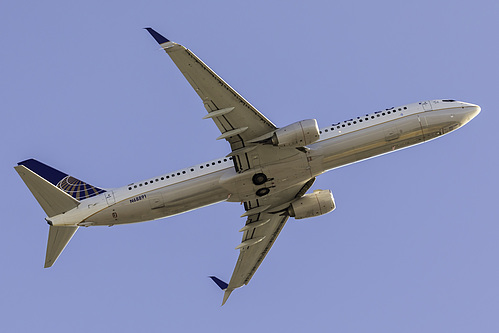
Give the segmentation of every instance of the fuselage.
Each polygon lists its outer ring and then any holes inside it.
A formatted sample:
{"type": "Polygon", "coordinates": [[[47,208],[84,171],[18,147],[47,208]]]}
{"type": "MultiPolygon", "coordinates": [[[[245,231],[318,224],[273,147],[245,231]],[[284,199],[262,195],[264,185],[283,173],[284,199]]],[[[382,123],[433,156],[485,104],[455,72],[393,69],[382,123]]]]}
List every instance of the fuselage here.
{"type": "Polygon", "coordinates": [[[303,149],[267,147],[262,146],[258,158],[259,170],[247,170],[241,173],[236,172],[232,156],[224,157],[120,187],[81,201],[80,205],[69,212],[50,218],[48,222],[55,226],[70,225],[88,226],[95,225],[113,225],[148,221],[178,214],[222,201],[239,202],[255,199],[258,187],[250,180],[256,172],[262,172],[269,176],[268,188],[275,195],[297,184],[302,183],[329,170],[428,141],[450,132],[464,125],[480,112],[480,107],[472,104],[450,100],[434,100],[396,107],[354,118],[321,129],[319,140],[303,149]],[[269,158],[270,163],[266,163],[266,156],[271,156],[276,149],[283,149],[282,159],[277,162],[269,158]]]}

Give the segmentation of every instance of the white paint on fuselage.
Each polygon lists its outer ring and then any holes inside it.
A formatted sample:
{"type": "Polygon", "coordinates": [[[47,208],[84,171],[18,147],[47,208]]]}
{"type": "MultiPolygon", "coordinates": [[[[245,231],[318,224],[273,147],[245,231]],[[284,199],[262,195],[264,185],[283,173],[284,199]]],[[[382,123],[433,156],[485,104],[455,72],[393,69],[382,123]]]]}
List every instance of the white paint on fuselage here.
{"type": "MultiPolygon", "coordinates": [[[[307,157],[309,161],[308,171],[298,175],[294,169],[292,177],[286,173],[289,161],[284,162],[278,176],[274,175],[272,177],[285,179],[275,191],[282,190],[305,179],[316,176],[328,170],[427,141],[456,129],[469,121],[481,111],[477,105],[453,101],[435,100],[396,107],[354,118],[321,129],[319,140],[311,145],[307,157]]],[[[230,157],[224,157],[187,168],[120,187],[91,198],[83,200],[77,208],[50,219],[53,225],[109,225],[141,222],[170,216],[222,201],[246,200],[247,198],[221,185],[220,179],[234,179],[238,177],[230,157]]],[[[272,167],[279,168],[278,162],[272,167]]]]}

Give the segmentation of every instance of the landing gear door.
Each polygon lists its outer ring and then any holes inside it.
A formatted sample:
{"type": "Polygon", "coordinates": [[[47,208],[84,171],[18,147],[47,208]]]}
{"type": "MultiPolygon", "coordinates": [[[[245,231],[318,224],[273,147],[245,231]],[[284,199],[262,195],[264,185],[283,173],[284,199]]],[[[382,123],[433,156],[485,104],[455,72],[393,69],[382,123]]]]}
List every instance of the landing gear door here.
{"type": "Polygon", "coordinates": [[[114,204],[115,204],[115,200],[114,193],[113,191],[109,191],[105,193],[105,195],[108,206],[110,206],[114,204]]]}
{"type": "Polygon", "coordinates": [[[432,106],[430,101],[426,101],[421,103],[422,106],[424,111],[430,111],[432,110],[432,106]]]}

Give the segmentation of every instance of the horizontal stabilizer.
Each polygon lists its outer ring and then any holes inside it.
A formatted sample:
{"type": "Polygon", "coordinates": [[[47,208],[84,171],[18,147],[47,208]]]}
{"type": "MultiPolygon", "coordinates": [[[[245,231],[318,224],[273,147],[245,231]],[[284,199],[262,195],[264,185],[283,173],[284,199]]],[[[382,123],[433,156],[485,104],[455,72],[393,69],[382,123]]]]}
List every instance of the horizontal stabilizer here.
{"type": "Polygon", "coordinates": [[[65,192],[23,165],[19,165],[15,167],[15,169],[25,183],[49,218],[50,217],[69,211],[77,206],[80,202],[65,192]]]}
{"type": "Polygon", "coordinates": [[[75,226],[76,227],[68,226],[70,227],[62,226],[50,226],[47,247],[45,263],[45,268],[51,267],[55,262],[79,227],[75,226]]]}

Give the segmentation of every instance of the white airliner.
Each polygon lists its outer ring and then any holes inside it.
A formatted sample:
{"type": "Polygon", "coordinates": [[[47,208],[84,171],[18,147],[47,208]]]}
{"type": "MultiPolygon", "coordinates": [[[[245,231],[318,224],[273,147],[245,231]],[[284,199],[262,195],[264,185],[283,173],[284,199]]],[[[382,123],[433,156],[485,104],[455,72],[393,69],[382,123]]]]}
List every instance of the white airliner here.
{"type": "Polygon", "coordinates": [[[248,283],[269,251],[289,217],[300,219],[323,215],[335,209],[334,199],[330,190],[317,190],[307,194],[317,176],[329,170],[428,141],[448,133],[466,124],[480,112],[480,106],[448,99],[427,101],[390,108],[336,123],[319,130],[315,119],[302,120],[284,127],[278,128],[189,50],[167,39],[151,28],[146,29],[171,58],[201,99],[207,112],[204,118],[212,119],[222,134],[216,140],[226,139],[232,150],[227,156],[112,189],[102,189],[88,184],[33,159],[20,162],[15,168],[47,215],[46,220],[50,226],[45,263],[45,267],[52,266],[79,227],[104,226],[140,222],[163,218],[223,201],[244,203],[245,212],[240,216],[247,218],[242,230],[242,241],[237,247],[239,254],[233,274],[228,284],[215,277],[210,277],[224,292],[222,306],[233,290],[248,283]]]}

